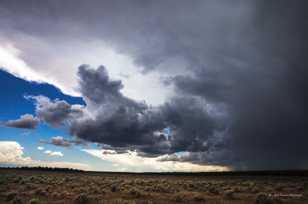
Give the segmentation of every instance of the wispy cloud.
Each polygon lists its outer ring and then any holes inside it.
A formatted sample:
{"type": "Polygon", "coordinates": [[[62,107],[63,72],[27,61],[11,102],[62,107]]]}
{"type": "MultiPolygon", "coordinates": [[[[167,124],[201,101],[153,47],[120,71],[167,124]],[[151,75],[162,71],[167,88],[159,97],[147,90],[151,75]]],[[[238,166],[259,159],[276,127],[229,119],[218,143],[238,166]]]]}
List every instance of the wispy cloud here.
{"type": "Polygon", "coordinates": [[[38,146],[37,149],[41,151],[45,149],[44,147],[40,146],[38,146]]]}
{"type": "Polygon", "coordinates": [[[45,144],[49,144],[57,146],[66,147],[71,147],[73,145],[82,145],[86,146],[88,144],[85,141],[77,139],[75,140],[70,140],[66,139],[61,136],[55,136],[53,137],[52,137],[50,141],[44,140],[40,140],[40,143],[45,144]]]}
{"type": "Polygon", "coordinates": [[[45,151],[44,152],[44,153],[50,156],[59,157],[63,157],[64,156],[62,152],[56,151],[47,150],[45,151]]]}

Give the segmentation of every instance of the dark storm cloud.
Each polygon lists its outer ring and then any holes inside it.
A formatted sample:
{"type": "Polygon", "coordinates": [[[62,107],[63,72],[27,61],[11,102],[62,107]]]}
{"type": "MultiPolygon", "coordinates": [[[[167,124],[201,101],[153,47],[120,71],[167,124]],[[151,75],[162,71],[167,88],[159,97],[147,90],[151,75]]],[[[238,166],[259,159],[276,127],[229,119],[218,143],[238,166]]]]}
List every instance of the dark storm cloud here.
{"type": "Polygon", "coordinates": [[[164,128],[163,121],[160,120],[159,115],[149,110],[145,104],[137,102],[124,96],[120,91],[122,87],[121,81],[116,81],[110,79],[105,68],[101,65],[97,70],[89,68],[89,66],[84,65],[79,67],[80,88],[83,95],[89,108],[95,110],[92,116],[76,121],[72,124],[71,133],[81,138],[94,142],[105,143],[116,147],[136,145],[136,146],[151,143],[155,140],[152,136],[152,132],[164,128]]]}
{"type": "Polygon", "coordinates": [[[52,137],[50,141],[41,140],[40,143],[47,144],[51,144],[57,146],[67,147],[71,147],[73,145],[86,145],[86,142],[81,140],[69,140],[62,138],[64,137],[58,136],[54,136],[56,137],[52,137]]]}
{"type": "MultiPolygon", "coordinates": [[[[227,108],[230,122],[228,135],[225,139],[225,144],[221,150],[228,150],[223,159],[231,155],[229,161],[220,162],[234,167],[244,169],[285,168],[303,168],[307,167],[306,157],[308,140],[306,136],[308,131],[307,120],[307,92],[305,88],[308,84],[307,60],[305,56],[308,52],[306,43],[307,39],[307,15],[305,11],[307,7],[307,3],[303,1],[291,2],[283,1],[278,3],[273,1],[258,1],[253,30],[254,34],[252,41],[243,38],[241,47],[234,47],[234,51],[226,49],[219,59],[221,61],[213,63],[214,69],[208,69],[202,66],[194,66],[195,77],[178,76],[172,79],[179,94],[200,96],[215,104],[225,104],[227,108]]],[[[193,153],[182,157],[172,156],[178,160],[209,161],[206,155],[193,153]]]]}
{"type": "Polygon", "coordinates": [[[44,96],[26,96],[27,99],[31,99],[35,100],[36,110],[36,114],[39,119],[53,126],[57,127],[65,124],[70,122],[72,119],[80,117],[83,115],[82,106],[78,105],[73,105],[69,104],[65,101],[56,99],[57,100],[52,101],[48,98],[44,96]]]}
{"type": "MultiPolygon", "coordinates": [[[[159,107],[153,109],[143,104],[127,98],[121,94],[122,85],[120,81],[110,80],[103,67],[95,71],[83,66],[79,69],[81,91],[86,99],[88,108],[96,114],[72,122],[71,133],[87,140],[109,144],[115,147],[139,149],[141,155],[149,156],[180,151],[190,151],[185,155],[172,155],[168,160],[190,161],[196,163],[212,163],[226,165],[239,169],[307,168],[308,142],[307,136],[308,92],[304,87],[308,87],[307,54],[307,0],[294,1],[284,0],[210,1],[93,1],[89,2],[81,1],[47,1],[43,3],[8,1],[2,1],[0,22],[4,25],[0,32],[10,32],[14,30],[48,39],[63,39],[75,37],[85,40],[91,38],[102,39],[121,52],[129,55],[147,72],[157,69],[162,72],[177,73],[177,67],[165,67],[157,66],[170,59],[178,58],[187,63],[186,71],[190,73],[173,77],[167,82],[175,87],[177,96],[159,107]],[[170,126],[172,130],[169,138],[159,136],[163,128],[170,126]],[[50,27],[54,30],[52,34],[50,27]]],[[[62,110],[59,118],[66,118],[70,113],[69,104],[61,103],[62,110]]],[[[56,119],[56,124],[62,123],[63,119],[56,119]]]]}
{"type": "Polygon", "coordinates": [[[19,128],[30,129],[34,129],[38,126],[39,122],[39,120],[37,118],[30,114],[25,114],[20,117],[20,119],[14,120],[10,120],[4,123],[3,125],[9,127],[19,128]]]}
{"type": "Polygon", "coordinates": [[[235,165],[245,168],[307,168],[308,163],[306,159],[308,139],[306,136],[308,131],[307,120],[308,108],[307,110],[308,95],[304,87],[308,86],[308,73],[307,68],[308,62],[306,56],[308,51],[307,40],[308,29],[307,24],[308,17],[306,10],[308,7],[307,1],[283,1],[278,4],[273,1],[262,1],[258,3],[258,14],[256,18],[256,23],[260,44],[258,45],[259,55],[263,57],[263,62],[251,68],[257,69],[256,73],[247,74],[244,78],[246,89],[239,84],[235,87],[241,92],[235,92],[233,98],[230,103],[231,110],[235,121],[230,132],[233,136],[230,145],[236,157],[235,165]],[[253,161],[254,157],[259,159],[253,161]]]}
{"type": "Polygon", "coordinates": [[[208,111],[208,104],[203,99],[196,97],[176,97],[171,100],[161,107],[166,125],[171,128],[172,132],[170,136],[170,140],[172,152],[185,151],[207,151],[209,143],[215,136],[215,132],[222,131],[225,126],[217,115],[216,117],[208,111]]]}
{"type": "MultiPolygon", "coordinates": [[[[207,54],[206,60],[219,55],[226,47],[239,46],[239,41],[245,34],[255,8],[255,2],[250,0],[239,0],[231,2],[226,0],[216,1],[210,0],[206,1],[198,0],[192,2],[171,0],[163,1],[141,1],[137,0],[119,1],[108,1],[92,0],[88,2],[80,0],[69,0],[64,2],[49,0],[42,2],[32,0],[25,2],[1,0],[3,10],[1,18],[4,27],[1,31],[18,41],[19,34],[15,39],[12,30],[44,40],[54,42],[64,42],[69,38],[77,38],[87,42],[90,38],[104,41],[117,50],[133,57],[134,61],[142,66],[145,71],[151,70],[164,61],[174,57],[184,58],[186,60],[202,61],[207,54]]],[[[177,68],[169,67],[169,69],[162,69],[162,71],[176,71],[177,68]]]]}
{"type": "Polygon", "coordinates": [[[158,156],[162,154],[172,154],[176,152],[187,151],[193,151],[191,152],[202,151],[208,153],[213,150],[214,145],[220,144],[223,145],[223,142],[216,136],[223,131],[226,125],[223,121],[227,116],[225,115],[216,115],[207,110],[207,104],[202,98],[194,97],[175,97],[159,107],[157,110],[161,116],[157,120],[163,121],[164,127],[170,129],[170,134],[167,134],[159,129],[155,131],[159,131],[156,136],[156,141],[153,143],[139,147],[139,154],[143,156],[158,156]]]}
{"type": "Polygon", "coordinates": [[[122,106],[120,107],[127,107],[133,111],[138,112],[142,112],[146,108],[145,104],[137,102],[131,99],[124,96],[120,91],[123,87],[121,80],[111,80],[104,66],[99,66],[96,70],[87,65],[81,65],[78,70],[79,84],[80,90],[82,94],[86,99],[89,105],[93,105],[97,107],[107,106],[109,108],[103,108],[111,111],[112,107],[122,106]]]}
{"type": "Polygon", "coordinates": [[[205,151],[208,149],[206,142],[211,140],[214,135],[215,131],[221,131],[224,125],[220,121],[220,117],[214,115],[209,113],[206,106],[206,102],[202,99],[197,97],[183,97],[174,98],[162,106],[152,108],[143,103],[139,103],[122,95],[120,91],[121,87],[121,81],[115,81],[110,79],[104,67],[102,66],[95,70],[85,66],[79,67],[80,88],[86,99],[87,104],[94,104],[95,111],[95,115],[75,122],[71,127],[71,133],[81,138],[95,142],[103,143],[111,145],[116,148],[123,147],[140,150],[140,154],[150,156],[181,151],[205,151]],[[162,131],[168,127],[172,129],[172,135],[166,136],[162,131]]]}
{"type": "MultiPolygon", "coordinates": [[[[187,97],[183,96],[175,98],[158,107],[149,107],[145,103],[135,101],[126,97],[120,92],[122,85],[120,81],[110,79],[105,68],[101,66],[97,69],[90,68],[89,66],[83,65],[79,67],[78,73],[80,84],[80,89],[84,97],[87,104],[87,109],[77,109],[77,113],[72,111],[72,106],[63,101],[56,100],[52,101],[43,96],[33,97],[36,101],[37,105],[36,112],[40,119],[52,125],[61,125],[65,124],[69,125],[71,134],[88,141],[110,145],[110,149],[112,149],[119,153],[129,150],[137,150],[140,155],[151,157],[181,151],[204,151],[213,150],[209,147],[219,142],[216,137],[217,133],[223,131],[224,126],[223,119],[225,115],[216,115],[209,111],[210,107],[205,100],[199,97],[187,97]],[[165,128],[170,128],[172,133],[168,135],[164,131],[165,128]]],[[[70,146],[70,143],[61,138],[48,143],[64,146],[70,146]]]]}

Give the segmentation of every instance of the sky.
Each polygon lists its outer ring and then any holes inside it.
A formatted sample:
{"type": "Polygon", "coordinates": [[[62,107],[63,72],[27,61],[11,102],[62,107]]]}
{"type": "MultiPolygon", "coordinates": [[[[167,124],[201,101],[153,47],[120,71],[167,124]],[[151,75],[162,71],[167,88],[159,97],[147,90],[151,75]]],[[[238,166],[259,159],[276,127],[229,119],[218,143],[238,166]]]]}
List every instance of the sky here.
{"type": "Polygon", "coordinates": [[[62,167],[101,171],[130,171],[134,172],[256,170],[308,169],[308,139],[307,108],[308,100],[307,41],[308,31],[307,1],[303,0],[294,1],[256,0],[199,0],[193,1],[163,0],[149,1],[134,0],[122,1],[92,0],[88,1],[76,0],[17,1],[13,0],[0,0],[0,166],[37,166],[62,167]]]}

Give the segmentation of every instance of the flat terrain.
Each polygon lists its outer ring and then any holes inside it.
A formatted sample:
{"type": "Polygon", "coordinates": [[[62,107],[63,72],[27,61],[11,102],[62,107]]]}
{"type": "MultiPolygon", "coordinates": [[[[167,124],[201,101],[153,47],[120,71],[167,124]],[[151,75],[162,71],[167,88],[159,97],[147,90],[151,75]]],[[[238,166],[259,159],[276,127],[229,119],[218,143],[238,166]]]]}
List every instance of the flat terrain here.
{"type": "Polygon", "coordinates": [[[308,177],[304,175],[298,176],[294,175],[290,176],[276,176],[264,175],[260,176],[248,175],[228,175],[178,174],[136,174],[114,173],[78,172],[45,171],[35,170],[0,169],[0,203],[31,204],[47,203],[56,204],[72,203],[73,204],[116,204],[124,203],[131,204],[157,204],[182,203],[197,204],[201,203],[226,204],[244,203],[261,204],[281,203],[300,204],[308,204],[308,177]]]}

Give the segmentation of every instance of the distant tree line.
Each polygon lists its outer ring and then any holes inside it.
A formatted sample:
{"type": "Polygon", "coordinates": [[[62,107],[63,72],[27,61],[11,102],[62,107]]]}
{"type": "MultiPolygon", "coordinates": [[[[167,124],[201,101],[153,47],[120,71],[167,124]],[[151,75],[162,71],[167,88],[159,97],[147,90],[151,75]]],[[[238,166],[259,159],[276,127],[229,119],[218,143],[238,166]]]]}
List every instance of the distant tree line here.
{"type": "Polygon", "coordinates": [[[66,168],[50,167],[43,167],[39,166],[35,167],[22,166],[20,167],[0,167],[0,169],[9,169],[13,170],[14,169],[21,170],[38,171],[49,171],[66,172],[84,172],[83,170],[70,168],[66,168]]]}

